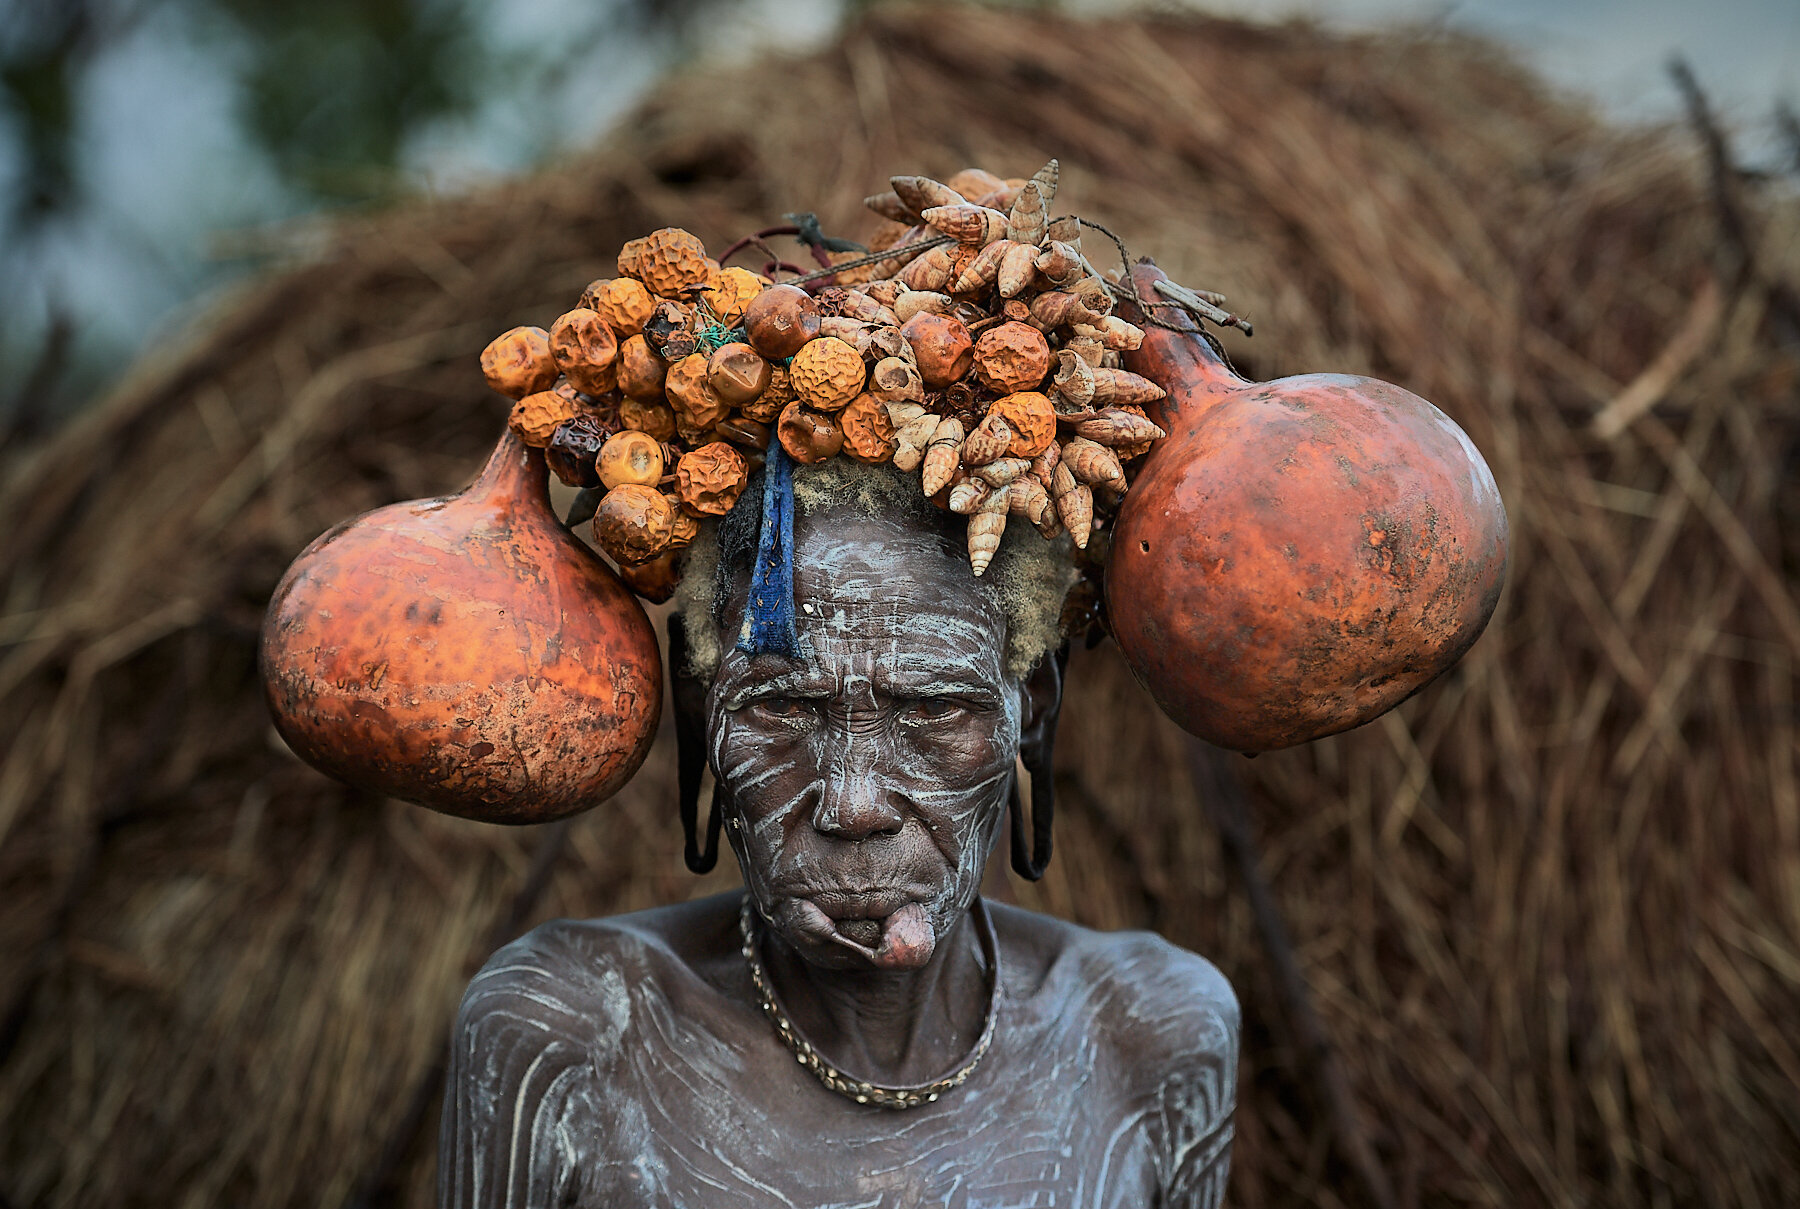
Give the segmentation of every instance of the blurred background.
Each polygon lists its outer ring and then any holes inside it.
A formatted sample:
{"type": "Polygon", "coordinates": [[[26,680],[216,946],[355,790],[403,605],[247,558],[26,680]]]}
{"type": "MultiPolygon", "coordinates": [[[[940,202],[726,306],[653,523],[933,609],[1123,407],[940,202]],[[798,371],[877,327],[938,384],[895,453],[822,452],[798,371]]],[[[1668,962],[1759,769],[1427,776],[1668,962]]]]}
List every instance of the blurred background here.
{"type": "Polygon", "coordinates": [[[270,731],[253,664],[260,615],[280,570],[317,532],[362,509],[460,486],[504,422],[474,363],[494,333],[561,313],[633,235],[680,224],[715,247],[801,208],[852,238],[873,228],[858,202],[894,172],[1028,174],[1053,154],[1065,167],[1059,199],[1256,321],[1256,339],[1224,335],[1234,361],[1259,378],[1319,368],[1374,373],[1428,396],[1464,426],[1494,466],[1515,530],[1511,584],[1488,634],[1445,680],[1369,727],[1285,753],[1199,764],[1106,646],[1077,653],[1058,761],[1059,853],[1045,881],[991,891],[1099,927],[1151,927],[1219,962],[1244,999],[1246,1031],[1233,1202],[1250,1206],[1800,1204],[1800,729],[1793,672],[1800,657],[1800,8],[1779,1],[1417,4],[1402,0],[1197,5],[515,0],[0,0],[0,903],[0,1206],[429,1205],[442,1045],[462,984],[494,946],[544,917],[625,911],[729,886],[682,871],[668,734],[628,790],[567,828],[489,829],[358,794],[294,762],[270,731]]]}

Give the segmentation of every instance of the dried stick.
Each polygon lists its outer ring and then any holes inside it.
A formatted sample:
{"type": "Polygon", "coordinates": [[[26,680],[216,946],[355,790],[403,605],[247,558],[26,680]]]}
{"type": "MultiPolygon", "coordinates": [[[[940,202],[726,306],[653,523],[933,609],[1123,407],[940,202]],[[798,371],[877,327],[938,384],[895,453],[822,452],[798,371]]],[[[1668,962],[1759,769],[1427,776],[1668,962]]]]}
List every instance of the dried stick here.
{"type": "Polygon", "coordinates": [[[1271,888],[1260,867],[1260,857],[1249,825],[1247,794],[1228,752],[1191,736],[1187,740],[1190,773],[1196,793],[1219,832],[1222,843],[1241,874],[1247,898],[1272,967],[1281,1008],[1300,1053],[1301,1078],[1311,1074],[1314,1093],[1329,1115],[1337,1144],[1371,1203],[1382,1209],[1393,1209],[1396,1203],[1392,1186],[1374,1151],[1350,1093],[1347,1077],[1317,1014],[1271,888]]]}

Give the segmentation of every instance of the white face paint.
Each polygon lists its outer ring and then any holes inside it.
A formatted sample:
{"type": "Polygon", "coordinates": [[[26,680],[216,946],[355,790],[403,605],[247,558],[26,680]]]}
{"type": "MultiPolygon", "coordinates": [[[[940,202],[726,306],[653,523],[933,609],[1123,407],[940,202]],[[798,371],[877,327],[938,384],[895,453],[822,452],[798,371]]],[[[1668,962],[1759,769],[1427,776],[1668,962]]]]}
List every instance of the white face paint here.
{"type": "Polygon", "coordinates": [[[826,512],[797,523],[795,580],[804,655],[797,660],[729,651],[714,678],[707,704],[711,766],[728,792],[727,831],[762,915],[808,961],[834,967],[916,968],[972,904],[1008,794],[1019,744],[1022,689],[1003,675],[1006,618],[994,591],[971,574],[964,553],[948,536],[857,514],[826,512]]]}

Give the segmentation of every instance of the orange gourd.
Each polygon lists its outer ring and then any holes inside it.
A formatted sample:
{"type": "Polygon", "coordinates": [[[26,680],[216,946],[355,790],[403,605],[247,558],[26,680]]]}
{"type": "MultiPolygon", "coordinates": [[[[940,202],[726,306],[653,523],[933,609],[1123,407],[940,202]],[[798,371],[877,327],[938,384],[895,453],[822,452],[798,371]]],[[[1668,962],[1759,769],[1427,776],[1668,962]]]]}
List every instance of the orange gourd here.
{"type": "MultiPolygon", "coordinates": [[[[1120,507],[1106,577],[1109,619],[1127,661],[1161,707],[1185,729],[1224,747],[1250,752],[1282,748],[1358,726],[1393,707],[1450,667],[1478,637],[1497,603],[1507,567],[1508,533],[1504,508],[1488,466],[1460,428],[1427,401],[1388,383],[1351,375],[1313,374],[1258,384],[1241,378],[1197,335],[1149,326],[1140,349],[1125,354],[1126,367],[1162,385],[1169,395],[1148,405],[1149,417],[1170,434],[1153,447],[1120,507]]],[[[1152,299],[1160,270],[1141,264],[1133,273],[1140,295],[1152,299]]]]}
{"type": "Polygon", "coordinates": [[[641,606],[615,575],[550,513],[543,456],[508,432],[473,483],[460,494],[382,507],[333,528],[304,549],[274,592],[262,632],[261,659],[267,697],[278,730],[297,755],[335,778],[452,814],[492,822],[541,823],[594,806],[614,793],[642,765],[660,716],[661,666],[655,635],[641,606]]]}

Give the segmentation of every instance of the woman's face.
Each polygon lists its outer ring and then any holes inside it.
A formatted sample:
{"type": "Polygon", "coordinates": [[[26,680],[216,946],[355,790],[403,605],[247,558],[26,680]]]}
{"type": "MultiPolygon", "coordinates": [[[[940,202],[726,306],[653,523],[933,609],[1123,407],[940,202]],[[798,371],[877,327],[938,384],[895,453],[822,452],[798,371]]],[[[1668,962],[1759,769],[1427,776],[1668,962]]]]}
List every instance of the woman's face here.
{"type": "Polygon", "coordinates": [[[947,537],[872,518],[829,512],[797,522],[795,580],[803,653],[799,660],[727,652],[706,702],[712,769],[728,791],[727,831],[763,917],[810,962],[841,968],[917,968],[972,903],[1009,790],[1019,743],[1022,694],[1004,675],[1005,617],[993,591],[974,578],[962,553],[947,537]]]}

